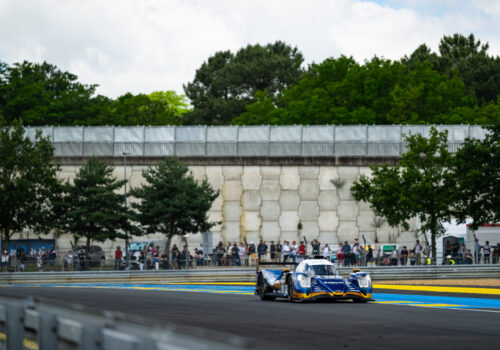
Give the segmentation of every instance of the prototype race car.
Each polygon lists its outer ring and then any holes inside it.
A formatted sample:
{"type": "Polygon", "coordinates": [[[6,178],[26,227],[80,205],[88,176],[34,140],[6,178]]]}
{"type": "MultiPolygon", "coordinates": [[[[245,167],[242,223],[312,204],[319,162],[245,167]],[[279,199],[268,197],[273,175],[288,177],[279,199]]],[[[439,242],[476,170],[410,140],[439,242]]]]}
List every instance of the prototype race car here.
{"type": "MultiPolygon", "coordinates": [[[[297,265],[295,271],[291,272],[289,268],[277,269],[261,269],[257,268],[256,285],[254,294],[259,296],[261,300],[274,300],[277,298],[287,298],[290,302],[310,300],[326,299],[337,300],[351,300],[354,302],[362,302],[373,301],[372,296],[372,285],[369,273],[362,272],[358,269],[353,269],[348,278],[344,278],[338,274],[334,264],[327,260],[321,257],[318,259],[305,259],[297,265]]],[[[288,265],[283,263],[261,263],[261,265],[288,265]]]]}

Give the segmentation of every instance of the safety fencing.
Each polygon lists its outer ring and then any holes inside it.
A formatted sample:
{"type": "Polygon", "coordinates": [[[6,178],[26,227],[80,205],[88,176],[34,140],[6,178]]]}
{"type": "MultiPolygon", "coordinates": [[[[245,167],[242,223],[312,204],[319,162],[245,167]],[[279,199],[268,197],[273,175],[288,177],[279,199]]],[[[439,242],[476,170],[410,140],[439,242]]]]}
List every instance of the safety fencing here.
{"type": "Polygon", "coordinates": [[[36,302],[32,299],[22,301],[1,297],[0,302],[0,349],[14,350],[29,349],[52,350],[60,349],[97,350],[133,350],[138,349],[179,350],[188,349],[199,350],[220,349],[224,350],[237,349],[249,349],[248,344],[245,339],[235,336],[197,329],[182,329],[172,326],[161,327],[144,322],[140,323],[132,322],[127,316],[106,311],[104,315],[85,313],[75,309],[63,308],[52,305],[36,302]]]}
{"type": "MultiPolygon", "coordinates": [[[[55,283],[83,283],[90,282],[94,283],[105,282],[137,283],[158,281],[169,282],[254,282],[256,267],[242,268],[199,269],[146,271],[108,271],[97,272],[90,271],[70,272],[20,273],[6,273],[0,275],[0,283],[6,284],[55,283]]],[[[340,267],[337,272],[347,277],[354,267],[370,273],[373,280],[392,280],[460,278],[500,278],[500,265],[421,265],[417,266],[390,266],[340,267]]]]}
{"type": "MultiPolygon", "coordinates": [[[[95,127],[26,127],[26,134],[33,139],[37,128],[54,143],[56,156],[64,157],[73,156],[109,156],[120,157],[126,155],[139,157],[178,156],[238,156],[242,157],[257,156],[399,156],[408,150],[403,136],[410,134],[420,134],[427,137],[432,126],[420,125],[371,125],[339,126],[327,125],[325,126],[177,126],[95,127]]],[[[487,131],[479,126],[457,125],[437,125],[437,130],[448,130],[448,147],[450,151],[455,152],[466,138],[483,138],[487,131]]]]}

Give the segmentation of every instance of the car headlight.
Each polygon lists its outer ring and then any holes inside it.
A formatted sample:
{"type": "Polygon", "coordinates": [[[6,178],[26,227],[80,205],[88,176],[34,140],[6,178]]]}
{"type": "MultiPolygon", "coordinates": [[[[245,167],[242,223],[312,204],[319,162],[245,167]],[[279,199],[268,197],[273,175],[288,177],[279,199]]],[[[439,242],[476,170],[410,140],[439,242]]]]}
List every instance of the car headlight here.
{"type": "Polygon", "coordinates": [[[298,278],[299,284],[300,282],[301,287],[306,288],[310,288],[311,284],[310,278],[304,275],[299,275],[298,278]]]}
{"type": "Polygon", "coordinates": [[[366,274],[368,275],[363,275],[357,276],[360,289],[361,288],[370,288],[371,286],[371,280],[370,275],[366,274]]]}

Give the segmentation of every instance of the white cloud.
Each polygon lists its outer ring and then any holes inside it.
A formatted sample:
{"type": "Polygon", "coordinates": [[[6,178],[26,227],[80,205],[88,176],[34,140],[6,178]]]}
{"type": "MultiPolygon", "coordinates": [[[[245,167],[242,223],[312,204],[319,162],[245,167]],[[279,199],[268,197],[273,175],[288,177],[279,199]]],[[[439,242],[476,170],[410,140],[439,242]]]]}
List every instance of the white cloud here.
{"type": "Polygon", "coordinates": [[[500,7],[491,1],[445,1],[432,13],[433,2],[408,0],[404,1],[318,0],[312,1],[292,0],[82,0],[0,0],[0,60],[12,63],[24,60],[37,61],[45,60],[78,75],[81,82],[100,84],[99,92],[112,97],[128,92],[137,93],[158,90],[175,90],[182,93],[182,84],[193,79],[196,69],[211,55],[217,51],[237,49],[248,44],[267,43],[282,40],[299,48],[303,53],[308,63],[343,54],[352,55],[358,60],[368,59],[376,55],[394,59],[410,53],[420,44],[425,42],[436,51],[440,37],[446,34],[473,32],[480,40],[490,42],[490,53],[498,54],[500,50],[498,22],[500,18],[500,7]]]}

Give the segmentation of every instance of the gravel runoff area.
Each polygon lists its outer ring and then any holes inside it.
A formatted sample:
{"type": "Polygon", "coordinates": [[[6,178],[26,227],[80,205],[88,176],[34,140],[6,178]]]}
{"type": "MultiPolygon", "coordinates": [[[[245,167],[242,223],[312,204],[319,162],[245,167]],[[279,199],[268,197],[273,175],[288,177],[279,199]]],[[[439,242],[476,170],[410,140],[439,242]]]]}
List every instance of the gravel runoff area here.
{"type": "Polygon", "coordinates": [[[408,285],[436,286],[468,286],[491,287],[500,287],[500,278],[486,278],[484,279],[435,279],[417,280],[387,281],[373,281],[374,284],[385,284],[408,285]]]}

